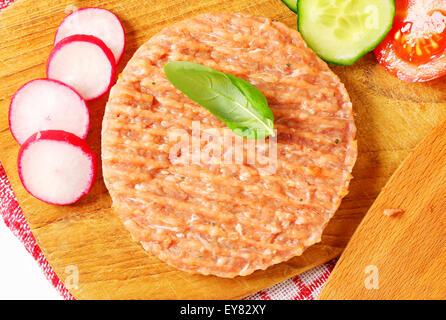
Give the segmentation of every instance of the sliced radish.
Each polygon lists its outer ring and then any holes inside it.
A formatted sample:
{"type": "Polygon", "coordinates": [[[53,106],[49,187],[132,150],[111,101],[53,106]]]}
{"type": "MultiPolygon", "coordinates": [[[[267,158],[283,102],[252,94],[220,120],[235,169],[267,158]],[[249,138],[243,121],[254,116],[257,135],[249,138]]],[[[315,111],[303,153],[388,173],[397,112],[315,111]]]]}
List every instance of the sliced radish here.
{"type": "Polygon", "coordinates": [[[125,43],[125,31],[119,19],[111,12],[105,9],[87,7],[89,8],[83,8],[73,12],[64,19],[60,25],[55,36],[54,45],[55,45],[63,39],[72,35],[79,34],[92,35],[102,40],[110,49],[114,55],[116,63],[120,60],[124,51],[125,43]]]}
{"type": "Polygon", "coordinates": [[[75,202],[88,193],[94,182],[96,175],[97,163],[96,157],[89,147],[86,141],[69,132],[58,130],[48,130],[35,133],[23,144],[19,152],[18,161],[18,167],[19,175],[23,185],[28,192],[35,197],[47,203],[59,205],[67,205],[75,202]]]}
{"type": "Polygon", "coordinates": [[[47,78],[58,80],[72,87],[86,100],[93,100],[105,94],[110,88],[113,83],[115,76],[115,66],[113,54],[103,42],[98,38],[88,35],[74,35],[66,38],[59,42],[53,49],[48,60],[47,67],[47,78]]]}
{"type": "Polygon", "coordinates": [[[37,79],[29,82],[22,86],[15,94],[11,101],[9,112],[9,123],[11,132],[13,136],[19,144],[23,144],[31,135],[39,131],[46,130],[64,130],[72,133],[83,139],[86,138],[89,128],[89,111],[86,103],[78,93],[68,86],[58,81],[47,79],[37,79]]]}

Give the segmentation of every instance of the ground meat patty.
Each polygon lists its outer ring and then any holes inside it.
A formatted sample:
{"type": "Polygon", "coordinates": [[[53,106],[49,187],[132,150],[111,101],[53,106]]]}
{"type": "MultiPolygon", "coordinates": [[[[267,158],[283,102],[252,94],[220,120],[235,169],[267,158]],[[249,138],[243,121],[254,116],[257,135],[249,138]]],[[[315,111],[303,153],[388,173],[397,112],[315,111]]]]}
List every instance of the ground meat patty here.
{"type": "Polygon", "coordinates": [[[180,22],[164,29],[139,48],[124,70],[111,92],[104,116],[102,138],[102,154],[104,179],[113,201],[113,206],[134,239],[142,244],[145,249],[176,268],[189,272],[229,277],[248,274],[300,255],[309,246],[320,241],[323,229],[336,210],[347,191],[357,153],[352,107],[344,86],[330,70],[306,45],[297,31],[264,18],[230,13],[210,13],[180,22]],[[242,163],[204,162],[184,163],[171,161],[169,153],[177,142],[169,139],[168,134],[179,128],[191,136],[192,121],[199,121],[201,129],[212,128],[222,130],[227,127],[203,107],[199,106],[172,86],[165,77],[162,66],[169,61],[192,61],[247,80],[263,92],[275,117],[274,127],[277,131],[277,162],[274,174],[263,174],[257,166],[246,162],[246,138],[243,147],[244,155],[242,163]]]}

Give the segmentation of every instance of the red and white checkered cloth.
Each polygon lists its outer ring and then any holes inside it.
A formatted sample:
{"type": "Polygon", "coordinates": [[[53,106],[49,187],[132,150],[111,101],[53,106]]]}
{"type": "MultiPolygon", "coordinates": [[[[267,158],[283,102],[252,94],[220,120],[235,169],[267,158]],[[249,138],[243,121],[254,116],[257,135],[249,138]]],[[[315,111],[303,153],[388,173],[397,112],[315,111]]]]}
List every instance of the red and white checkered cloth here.
{"type": "MultiPolygon", "coordinates": [[[[74,298],[69,292],[50,266],[38,245],[33,235],[14,194],[3,168],[0,163],[0,214],[7,226],[24,245],[28,252],[32,255],[39,265],[47,278],[62,296],[64,299],[73,300],[74,298]]],[[[332,270],[337,259],[320,266],[261,291],[246,298],[250,300],[311,300],[316,299],[332,270]]],[[[0,10],[11,4],[15,0],[0,0],[0,10]]]]}

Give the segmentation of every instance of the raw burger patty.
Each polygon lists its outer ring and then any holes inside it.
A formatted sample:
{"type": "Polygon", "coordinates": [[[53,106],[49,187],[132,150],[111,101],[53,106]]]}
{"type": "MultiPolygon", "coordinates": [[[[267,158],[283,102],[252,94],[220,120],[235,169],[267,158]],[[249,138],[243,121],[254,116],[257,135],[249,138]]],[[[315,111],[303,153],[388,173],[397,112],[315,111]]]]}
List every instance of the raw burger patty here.
{"type": "Polygon", "coordinates": [[[139,48],[124,70],[111,92],[104,116],[102,136],[102,154],[104,179],[113,201],[113,206],[134,239],[142,244],[145,249],[176,268],[189,272],[229,277],[245,275],[302,254],[306,248],[320,241],[322,232],[347,192],[352,170],[357,154],[352,106],[344,86],[330,70],[305,44],[298,32],[276,22],[263,18],[238,14],[213,13],[198,16],[167,27],[139,48]],[[277,168],[274,174],[263,174],[255,166],[244,163],[212,165],[207,162],[187,165],[170,160],[169,153],[177,139],[169,139],[168,133],[182,128],[191,136],[192,121],[200,121],[200,129],[217,128],[222,131],[226,126],[205,109],[195,103],[173,87],[164,76],[163,65],[170,61],[192,61],[247,80],[264,93],[274,114],[277,133],[277,168]]]}

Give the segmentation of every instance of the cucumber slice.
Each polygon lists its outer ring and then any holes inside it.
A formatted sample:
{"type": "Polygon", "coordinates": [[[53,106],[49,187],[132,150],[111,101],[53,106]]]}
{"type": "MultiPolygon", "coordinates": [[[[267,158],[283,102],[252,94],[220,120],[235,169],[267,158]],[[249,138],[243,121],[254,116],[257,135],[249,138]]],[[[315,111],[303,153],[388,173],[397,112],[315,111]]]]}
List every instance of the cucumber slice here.
{"type": "Polygon", "coordinates": [[[296,13],[297,13],[297,1],[299,0],[282,0],[283,3],[291,10],[296,13]]]}
{"type": "Polygon", "coordinates": [[[297,4],[298,18],[298,29],[308,46],[312,49],[325,61],[339,65],[348,65],[352,64],[365,54],[375,48],[384,38],[391,29],[395,12],[395,0],[298,0],[297,4]]]}

